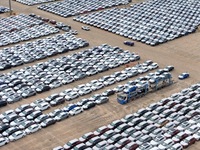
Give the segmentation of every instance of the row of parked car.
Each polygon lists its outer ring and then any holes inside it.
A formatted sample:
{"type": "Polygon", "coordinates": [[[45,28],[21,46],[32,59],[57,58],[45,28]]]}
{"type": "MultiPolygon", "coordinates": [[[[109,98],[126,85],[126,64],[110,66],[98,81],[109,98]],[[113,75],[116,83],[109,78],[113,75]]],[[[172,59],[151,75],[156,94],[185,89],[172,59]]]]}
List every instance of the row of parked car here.
{"type": "Polygon", "coordinates": [[[35,25],[39,25],[43,23],[43,21],[39,20],[28,15],[23,14],[19,14],[19,15],[12,16],[4,18],[1,18],[0,21],[0,33],[7,32],[11,32],[15,30],[20,30],[27,27],[31,27],[35,25]]]}
{"type": "Polygon", "coordinates": [[[81,48],[86,47],[90,44],[85,40],[80,38],[78,38],[73,35],[69,33],[66,33],[62,34],[58,34],[54,36],[43,39],[39,39],[35,41],[31,42],[27,42],[23,44],[19,44],[14,46],[15,47],[7,47],[1,50],[0,53],[0,70],[4,70],[27,63],[30,63],[34,61],[39,60],[56,55],[62,53],[67,53],[68,51],[75,50],[81,48]]]}
{"type": "MultiPolygon", "coordinates": [[[[99,105],[108,102],[108,97],[99,94],[98,97],[91,97],[86,100],[83,100],[77,103],[71,104],[69,104],[61,109],[57,109],[47,114],[45,114],[40,110],[38,108],[35,103],[27,104],[22,105],[14,110],[9,110],[1,114],[0,117],[1,122],[0,129],[0,146],[2,146],[12,141],[15,141],[24,137],[25,136],[36,132],[43,128],[45,128],[51,125],[56,123],[57,121],[61,121],[68,118],[69,116],[73,116],[83,112],[85,110],[91,109],[97,105],[99,105]]],[[[65,101],[65,98],[62,98],[63,102],[65,101]]]]}
{"type": "Polygon", "coordinates": [[[50,59],[49,61],[45,62],[38,63],[32,66],[29,66],[19,70],[14,70],[6,74],[2,74],[0,77],[1,81],[0,90],[0,94],[3,100],[9,103],[13,103],[22,99],[22,97],[25,98],[35,95],[36,93],[40,93],[51,89],[59,87],[65,84],[68,84],[77,80],[85,78],[86,76],[90,76],[127,63],[138,60],[140,59],[139,55],[134,54],[124,50],[118,47],[114,47],[104,44],[97,47],[94,47],[88,50],[82,51],[71,55],[65,56],[55,59],[50,59]]]}
{"type": "MultiPolygon", "coordinates": [[[[78,85],[79,86],[72,88],[74,89],[67,89],[59,93],[56,93],[49,96],[45,99],[41,99],[34,101],[31,105],[35,106],[37,110],[43,111],[47,109],[51,106],[53,107],[63,103],[66,101],[76,100],[79,96],[82,96],[98,90],[110,85],[114,84],[114,83],[122,81],[134,76],[138,75],[140,73],[145,73],[143,72],[138,72],[142,67],[146,66],[146,62],[142,65],[130,68],[129,70],[123,70],[120,72],[116,72],[110,75],[104,76],[96,80],[93,80],[87,83],[78,85]],[[130,71],[132,68],[132,70],[133,73],[129,73],[132,71],[130,71]]],[[[102,93],[102,96],[109,96],[114,94],[123,90],[125,90],[134,84],[141,82],[145,80],[149,77],[156,76],[158,72],[158,71],[154,74],[150,73],[149,76],[141,77],[137,78],[136,80],[127,82],[127,84],[123,85],[118,85],[116,88],[107,90],[102,93]]],[[[152,70],[151,66],[153,65],[148,65],[148,67],[152,70]]],[[[99,94],[95,95],[93,96],[95,97],[99,97],[99,94]]],[[[82,101],[86,102],[89,100],[85,99],[82,101]]]]}
{"type": "MultiPolygon", "coordinates": [[[[88,98],[85,98],[75,103],[69,104],[61,109],[56,109],[50,113],[45,115],[41,112],[47,109],[51,106],[53,107],[62,104],[66,101],[72,100],[78,97],[92,92],[102,88],[105,86],[111,85],[103,82],[108,76],[104,76],[98,80],[93,80],[89,83],[80,85],[72,89],[68,89],[58,94],[53,94],[44,99],[39,99],[35,101],[30,104],[26,104],[22,105],[14,110],[9,110],[5,112],[0,115],[0,119],[2,123],[0,129],[2,129],[1,138],[2,143],[0,145],[4,145],[5,143],[9,141],[7,137],[10,135],[9,139],[12,141],[21,138],[27,134],[33,133],[41,129],[41,127],[46,127],[50,125],[55,123],[56,121],[60,121],[69,117],[69,116],[78,114],[85,110],[95,107],[96,103],[97,105],[108,102],[108,97],[116,92],[123,91],[121,90],[125,89],[130,86],[133,82],[136,83],[142,82],[147,76],[139,78],[131,82],[130,80],[127,84],[118,86],[113,89],[109,89],[100,94],[96,94],[88,98]],[[25,132],[20,131],[24,130],[25,132]]],[[[142,67],[146,67],[147,66],[151,68],[153,62],[149,60],[137,66],[132,68],[132,69],[136,70],[142,67]]],[[[120,76],[120,72],[116,72],[109,76],[120,82],[122,80],[117,80],[120,76]]],[[[125,74],[126,70],[122,70],[121,74],[125,74]]],[[[159,73],[158,70],[155,75],[159,73]]],[[[129,72],[129,76],[132,77],[130,74],[129,72]]],[[[136,75],[138,74],[134,74],[134,76],[136,75]]]]}
{"type": "Polygon", "coordinates": [[[153,46],[159,44],[172,40],[179,37],[196,31],[196,30],[200,24],[200,1],[189,1],[185,0],[181,1],[177,1],[165,0],[167,1],[159,0],[152,0],[154,1],[149,1],[141,3],[135,4],[128,8],[115,8],[103,11],[86,14],[82,16],[78,16],[74,18],[74,20],[97,27],[131,39],[139,41],[153,46]]]}
{"type": "Polygon", "coordinates": [[[47,24],[42,24],[40,25],[36,25],[32,27],[27,27],[20,30],[18,30],[10,32],[5,32],[1,34],[0,35],[0,46],[6,46],[10,44],[13,44],[37,38],[45,36],[52,34],[58,33],[60,30],[51,26],[47,24]]]}
{"type": "Polygon", "coordinates": [[[69,32],[71,30],[71,26],[66,24],[62,22],[58,22],[54,20],[51,20],[48,18],[41,17],[40,15],[37,15],[33,13],[29,14],[29,16],[30,16],[43,21],[47,23],[49,23],[53,25],[54,25],[54,27],[64,31],[67,32],[69,32]]]}
{"type": "Polygon", "coordinates": [[[0,14],[3,13],[10,11],[9,10],[9,8],[2,6],[0,6],[0,14]]]}
{"type": "Polygon", "coordinates": [[[77,15],[89,12],[103,9],[108,8],[115,6],[128,4],[132,0],[84,0],[86,1],[78,0],[66,0],[64,1],[51,3],[47,4],[43,4],[38,7],[39,9],[50,12],[63,17],[68,17],[77,15]]]}
{"type": "Polygon", "coordinates": [[[159,102],[152,104],[145,108],[143,108],[132,114],[127,115],[123,118],[119,120],[116,120],[107,125],[103,126],[99,128],[93,132],[89,132],[80,137],[81,138],[71,140],[62,147],[62,146],[55,147],[53,150],[70,150],[68,149],[78,150],[82,149],[87,150],[93,149],[94,150],[102,149],[107,150],[118,150],[116,149],[128,150],[181,150],[193,144],[200,139],[200,82],[185,89],[178,93],[172,94],[170,97],[161,99],[159,102]]]}
{"type": "Polygon", "coordinates": [[[31,0],[16,0],[16,1],[25,5],[26,5],[30,6],[44,3],[56,1],[54,0],[33,0],[35,1],[31,0]]]}
{"type": "MultiPolygon", "coordinates": [[[[43,128],[53,124],[57,121],[63,120],[71,116],[76,115],[80,113],[85,110],[95,107],[96,103],[97,105],[108,102],[108,96],[112,95],[116,92],[119,92],[119,89],[115,88],[113,90],[109,89],[100,94],[96,94],[88,98],[85,98],[75,103],[71,103],[64,107],[59,109],[55,109],[55,110],[47,114],[43,114],[42,111],[46,110],[51,106],[53,107],[62,104],[66,101],[68,101],[89,93],[98,89],[102,88],[104,85],[99,88],[97,83],[105,83],[100,80],[105,78],[104,76],[98,80],[92,80],[91,82],[84,85],[83,84],[78,86],[73,89],[68,89],[58,94],[51,95],[44,99],[39,99],[35,101],[30,104],[24,104],[20,106],[14,110],[9,110],[5,112],[0,115],[0,119],[2,123],[0,128],[1,130],[0,135],[1,139],[0,146],[6,144],[9,140],[13,141],[21,138],[27,134],[33,133],[39,130],[43,127],[43,128]]],[[[150,66],[152,61],[147,61],[140,65],[144,66],[150,66]]],[[[143,78],[139,78],[134,82],[142,82],[143,78]]],[[[128,87],[132,82],[129,81],[124,87],[128,87]]],[[[116,75],[118,74],[117,72],[110,76],[115,76],[115,79],[117,79],[116,75]]],[[[156,75],[158,71],[154,74],[156,75]]],[[[136,67],[133,69],[137,69],[136,67]]]]}

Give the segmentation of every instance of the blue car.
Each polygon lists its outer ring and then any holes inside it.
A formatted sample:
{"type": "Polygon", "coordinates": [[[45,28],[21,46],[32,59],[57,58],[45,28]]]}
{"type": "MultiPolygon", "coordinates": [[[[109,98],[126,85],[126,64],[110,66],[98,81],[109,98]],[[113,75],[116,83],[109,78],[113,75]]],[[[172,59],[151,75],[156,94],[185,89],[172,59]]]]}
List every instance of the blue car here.
{"type": "Polygon", "coordinates": [[[68,112],[78,106],[76,105],[78,104],[70,104],[65,107],[63,109],[64,112],[68,112]]]}
{"type": "Polygon", "coordinates": [[[134,42],[130,41],[124,41],[124,44],[130,46],[134,46],[134,42]]]}
{"type": "Polygon", "coordinates": [[[181,80],[185,79],[189,77],[189,73],[183,73],[181,74],[177,77],[181,80]]]}

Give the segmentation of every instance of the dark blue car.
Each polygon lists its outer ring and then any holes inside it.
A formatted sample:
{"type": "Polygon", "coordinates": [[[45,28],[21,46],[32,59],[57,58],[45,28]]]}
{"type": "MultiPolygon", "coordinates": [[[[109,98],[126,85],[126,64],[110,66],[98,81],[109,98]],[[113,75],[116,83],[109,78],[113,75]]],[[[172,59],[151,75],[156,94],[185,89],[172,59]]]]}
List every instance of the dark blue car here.
{"type": "Polygon", "coordinates": [[[124,41],[124,44],[130,46],[134,46],[134,42],[130,41],[124,41]]]}
{"type": "Polygon", "coordinates": [[[185,79],[189,77],[189,73],[183,73],[181,74],[177,77],[181,80],[185,79]]]}
{"type": "Polygon", "coordinates": [[[70,104],[62,110],[65,112],[68,112],[78,106],[75,104],[70,104]]]}

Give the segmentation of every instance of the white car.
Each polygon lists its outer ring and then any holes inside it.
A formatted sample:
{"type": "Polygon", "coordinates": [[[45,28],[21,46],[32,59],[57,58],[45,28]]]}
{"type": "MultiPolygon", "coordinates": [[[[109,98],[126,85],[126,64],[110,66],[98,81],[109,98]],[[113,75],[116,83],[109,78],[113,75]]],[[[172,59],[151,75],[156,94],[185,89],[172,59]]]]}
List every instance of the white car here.
{"type": "Polygon", "coordinates": [[[38,110],[33,112],[27,116],[26,117],[27,119],[32,120],[36,118],[38,116],[42,114],[42,112],[38,110]]]}
{"type": "Polygon", "coordinates": [[[198,142],[200,139],[200,129],[199,131],[193,134],[193,136],[198,142]]]}
{"type": "Polygon", "coordinates": [[[50,117],[54,117],[58,114],[62,112],[62,110],[60,109],[56,109],[54,110],[48,114],[50,117]]]}
{"type": "Polygon", "coordinates": [[[186,121],[182,123],[177,126],[176,129],[178,129],[180,131],[184,131],[193,125],[191,124],[193,123],[189,123],[189,121],[186,121]]]}
{"type": "Polygon", "coordinates": [[[115,81],[119,81],[117,82],[125,80],[128,78],[126,74],[122,74],[115,78],[117,80],[115,81]]]}
{"type": "Polygon", "coordinates": [[[153,150],[153,146],[150,144],[148,143],[144,143],[140,145],[136,150],[153,150]]]}
{"type": "Polygon", "coordinates": [[[19,107],[14,110],[16,111],[14,112],[19,113],[24,110],[31,107],[29,104],[24,104],[19,107]]]}
{"type": "Polygon", "coordinates": [[[183,146],[179,143],[174,144],[172,147],[171,147],[167,150],[182,150],[183,148],[183,146]]]}
{"type": "Polygon", "coordinates": [[[155,136],[153,139],[153,140],[150,141],[150,144],[153,146],[157,146],[163,142],[166,138],[162,135],[157,135],[159,136],[155,136]]]}
{"type": "Polygon", "coordinates": [[[44,99],[40,99],[36,100],[30,104],[30,106],[35,107],[39,104],[46,102],[44,99]]]}
{"type": "Polygon", "coordinates": [[[40,125],[38,124],[34,124],[25,129],[26,134],[30,134],[36,132],[41,129],[40,125]]]}
{"type": "Polygon", "coordinates": [[[35,122],[37,123],[41,123],[42,121],[47,119],[48,117],[49,119],[49,116],[45,114],[43,114],[34,119],[35,122]]]}
{"type": "Polygon", "coordinates": [[[24,137],[26,134],[25,135],[24,131],[16,131],[16,132],[10,135],[9,138],[10,141],[14,141],[24,137]]]}
{"type": "Polygon", "coordinates": [[[109,101],[109,98],[104,96],[102,96],[96,100],[95,101],[96,104],[101,104],[105,103],[109,101]]]}
{"type": "Polygon", "coordinates": [[[87,85],[86,84],[82,84],[80,85],[79,85],[73,89],[73,90],[77,92],[81,89],[85,88],[87,85]]]}
{"type": "Polygon", "coordinates": [[[169,149],[167,148],[171,147],[174,143],[172,139],[167,139],[167,140],[163,142],[163,143],[158,146],[159,149],[162,150],[169,149]]]}
{"type": "Polygon", "coordinates": [[[74,115],[76,115],[82,112],[84,110],[80,107],[75,107],[75,108],[69,111],[69,114],[73,116],[74,115]]]}
{"type": "Polygon", "coordinates": [[[91,87],[93,91],[100,89],[104,87],[104,84],[103,83],[98,81],[98,82],[92,85],[91,87]]]}
{"type": "Polygon", "coordinates": [[[58,94],[63,97],[72,92],[73,92],[73,89],[67,89],[65,90],[60,93],[58,94]]]}
{"type": "Polygon", "coordinates": [[[53,94],[49,96],[45,99],[46,102],[50,102],[51,100],[56,98],[61,96],[57,93],[56,93],[54,94],[53,94]]]}
{"type": "Polygon", "coordinates": [[[114,78],[110,78],[103,82],[104,85],[107,86],[115,83],[115,79],[114,78]]]}
{"type": "Polygon", "coordinates": [[[186,134],[191,135],[195,133],[200,130],[200,126],[199,128],[198,125],[192,125],[192,126],[185,130],[185,132],[186,134]]]}
{"type": "Polygon", "coordinates": [[[88,70],[86,73],[86,75],[90,76],[98,73],[99,72],[95,69],[90,69],[92,70],[88,70]]]}
{"type": "Polygon", "coordinates": [[[8,143],[9,143],[9,141],[7,137],[0,137],[0,146],[2,146],[8,143]]]}
{"type": "Polygon", "coordinates": [[[157,63],[153,63],[147,67],[149,68],[147,69],[151,70],[155,69],[159,67],[157,63]]]}
{"type": "Polygon", "coordinates": [[[140,74],[144,73],[150,70],[149,69],[148,67],[141,67],[143,68],[139,68],[138,71],[140,74]]]}
{"type": "Polygon", "coordinates": [[[49,103],[45,102],[43,103],[42,103],[36,106],[35,109],[36,110],[44,111],[45,110],[49,108],[50,107],[49,103]]]}
{"type": "Polygon", "coordinates": [[[10,126],[17,126],[22,122],[27,121],[26,117],[18,117],[18,118],[11,122],[10,121],[10,126]]]}
{"type": "Polygon", "coordinates": [[[23,117],[28,115],[32,112],[33,112],[34,109],[33,108],[29,108],[27,109],[26,109],[20,113],[19,112],[19,116],[23,117]]]}
{"type": "Polygon", "coordinates": [[[68,101],[78,97],[79,96],[77,92],[71,92],[65,96],[65,99],[68,101]]]}
{"type": "Polygon", "coordinates": [[[124,85],[119,85],[113,89],[114,91],[118,93],[119,92],[123,91],[124,89],[124,85]]]}
{"type": "Polygon", "coordinates": [[[9,143],[9,141],[7,137],[0,137],[0,146],[2,146],[8,143],[9,143]]]}
{"type": "Polygon", "coordinates": [[[62,84],[65,84],[63,85],[70,83],[74,81],[74,78],[70,76],[68,77],[66,77],[61,80],[62,84]]]}
{"type": "Polygon", "coordinates": [[[93,91],[92,90],[90,87],[85,86],[85,87],[81,89],[80,88],[78,92],[79,94],[80,95],[84,95],[89,93],[93,91]]]}
{"type": "Polygon", "coordinates": [[[90,87],[94,84],[98,83],[100,81],[96,80],[93,80],[89,82],[90,83],[84,84],[89,87],[90,87]]]}
{"type": "Polygon", "coordinates": [[[0,114],[0,118],[1,120],[5,118],[6,116],[10,116],[11,115],[16,114],[14,110],[10,110],[6,111],[2,114],[0,114]]]}

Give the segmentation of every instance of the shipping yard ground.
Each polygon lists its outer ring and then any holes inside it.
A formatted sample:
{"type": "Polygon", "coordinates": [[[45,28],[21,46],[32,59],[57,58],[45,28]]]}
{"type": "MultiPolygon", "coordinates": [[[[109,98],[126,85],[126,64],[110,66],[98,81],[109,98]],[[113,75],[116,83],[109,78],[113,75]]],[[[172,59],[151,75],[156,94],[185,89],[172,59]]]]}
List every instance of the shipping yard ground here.
{"type": "MultiPolygon", "coordinates": [[[[139,109],[145,107],[154,102],[156,102],[163,98],[167,97],[174,93],[178,92],[182,89],[187,87],[200,81],[200,32],[197,32],[157,46],[153,47],[135,41],[135,47],[129,47],[123,44],[124,41],[129,39],[92,27],[91,26],[91,31],[85,31],[81,29],[82,23],[72,21],[73,17],[69,18],[63,18],[41,10],[37,9],[37,6],[28,6],[12,1],[12,8],[16,14],[22,13],[27,14],[34,13],[43,17],[51,19],[71,25],[73,29],[78,30],[78,37],[85,39],[90,42],[90,47],[96,46],[105,43],[135,52],[141,56],[140,62],[142,62],[150,59],[159,64],[160,68],[163,68],[168,65],[172,65],[176,68],[172,73],[175,84],[174,84],[156,92],[148,94],[146,96],[131,102],[126,105],[120,105],[116,100],[116,95],[110,97],[110,101],[104,105],[97,106],[74,117],[71,117],[61,122],[58,122],[54,125],[48,127],[17,141],[9,143],[9,144],[0,148],[0,150],[49,150],[59,145],[63,145],[68,141],[72,139],[77,138],[88,132],[93,131],[98,128],[109,123],[114,120],[119,119],[128,114],[135,112],[139,109]],[[178,80],[178,75],[183,72],[189,72],[191,76],[187,79],[182,81],[178,80]]],[[[7,106],[0,109],[0,113],[10,109],[14,109],[22,104],[30,103],[37,99],[46,97],[54,93],[60,92],[68,88],[72,88],[79,84],[86,83],[94,79],[97,79],[107,74],[107,75],[111,74],[115,71],[124,69],[127,66],[122,66],[117,68],[77,81],[69,85],[62,86],[53,90],[46,92],[7,106]]],[[[10,69],[5,71],[1,71],[1,73],[8,72],[12,70],[35,64],[40,61],[37,61],[32,63],[10,69]]],[[[70,54],[88,48],[84,48],[76,51],[71,51],[70,53],[58,55],[57,56],[42,60],[40,62],[50,59],[70,54]]],[[[194,150],[199,150],[200,142],[196,143],[187,149],[194,150]]],[[[0,0],[0,5],[8,7],[8,0],[0,0]]],[[[55,109],[64,107],[67,103],[64,104],[56,107],[53,107],[45,112],[49,112],[55,109]]],[[[86,98],[95,93],[100,93],[106,89],[105,88],[97,91],[83,97],[86,98]]],[[[8,14],[1,14],[0,17],[8,16],[8,14]]],[[[115,84],[106,88],[116,87],[116,84],[115,84]]],[[[118,83],[119,84],[126,83],[126,81],[118,83]]],[[[80,96],[76,101],[81,100],[80,96]]],[[[134,2],[139,2],[138,0],[134,2]]]]}

